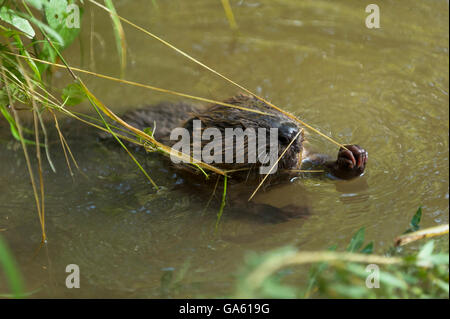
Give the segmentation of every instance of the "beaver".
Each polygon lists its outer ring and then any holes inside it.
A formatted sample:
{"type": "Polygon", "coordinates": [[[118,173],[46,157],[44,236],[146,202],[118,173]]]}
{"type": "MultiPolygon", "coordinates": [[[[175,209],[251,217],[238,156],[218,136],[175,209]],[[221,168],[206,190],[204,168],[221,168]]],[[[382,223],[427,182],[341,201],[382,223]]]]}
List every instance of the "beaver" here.
{"type": "MultiPolygon", "coordinates": [[[[339,179],[353,179],[364,173],[368,158],[368,154],[366,150],[355,144],[340,147],[336,160],[329,156],[311,151],[306,144],[306,135],[301,125],[289,116],[275,109],[263,101],[253,96],[243,94],[239,94],[224,101],[228,106],[221,104],[197,105],[183,102],[175,103],[164,102],[153,106],[149,106],[126,112],[121,118],[133,127],[143,130],[150,128],[155,138],[169,146],[174,147],[179,142],[173,135],[174,130],[181,128],[192,137],[197,133],[200,135],[209,132],[209,137],[215,135],[216,139],[213,146],[219,146],[216,161],[211,164],[218,168],[228,171],[229,182],[241,185],[246,185],[248,191],[253,191],[258,183],[265,177],[263,191],[275,185],[288,182],[301,173],[297,171],[307,169],[322,170],[329,176],[339,179]],[[226,134],[230,129],[239,131],[243,148],[239,157],[237,147],[226,160],[224,154],[232,147],[236,147],[239,134],[232,135],[226,134]],[[264,164],[264,161],[254,161],[256,150],[260,151],[264,155],[275,153],[275,161],[264,164]],[[269,152],[274,143],[259,143],[263,140],[268,141],[271,137],[269,133],[272,128],[276,133],[275,152],[269,152]],[[270,171],[266,169],[265,174],[261,174],[261,167],[274,167],[276,163],[276,170],[270,171]],[[243,134],[248,131],[263,134],[243,134]],[[256,147],[250,148],[252,142],[256,142],[256,147]],[[211,134],[212,128],[216,134],[211,134]]],[[[274,214],[292,217],[292,211],[305,211],[290,207],[288,212],[266,205],[253,205],[252,209],[258,211],[269,211],[274,214]]],[[[195,182],[196,186],[205,182],[200,170],[185,169],[191,165],[176,164],[177,169],[184,172],[189,171],[185,176],[191,176],[200,175],[204,182],[195,182]]],[[[241,188],[233,202],[245,203],[246,210],[250,210],[246,195],[241,188]]],[[[199,145],[202,150],[211,143],[211,139],[202,139],[199,145]]],[[[193,139],[189,139],[189,155],[194,156],[193,139]]]]}
{"type": "MultiPolygon", "coordinates": [[[[357,145],[345,145],[345,149],[340,147],[336,161],[327,155],[313,152],[305,147],[305,134],[298,122],[268,105],[256,97],[240,94],[224,101],[224,104],[233,105],[239,108],[233,108],[228,106],[216,104],[200,106],[182,102],[174,104],[164,102],[154,106],[150,106],[126,112],[121,118],[131,126],[143,130],[149,128],[153,130],[154,137],[167,145],[173,146],[176,141],[170,138],[170,133],[177,128],[185,128],[192,136],[194,132],[194,120],[200,121],[202,133],[211,128],[219,129],[223,138],[220,144],[227,145],[226,129],[252,129],[257,130],[262,128],[268,130],[275,127],[278,131],[278,148],[277,157],[283,155],[277,165],[281,174],[294,170],[300,170],[304,168],[322,169],[339,179],[350,179],[363,175],[368,157],[367,151],[357,145]],[[260,111],[261,113],[250,112],[251,110],[260,111]],[[289,149],[285,152],[289,144],[289,149]],[[296,140],[292,141],[296,136],[296,140]]],[[[234,157],[232,162],[224,163],[213,163],[216,167],[227,170],[231,170],[231,177],[242,182],[244,176],[248,182],[250,174],[257,173],[260,164],[247,161],[237,162],[234,157]]],[[[244,158],[249,158],[248,141],[246,140],[244,151],[244,158]]],[[[202,148],[210,141],[202,140],[202,148]]],[[[233,141],[234,147],[237,142],[233,141]]]]}

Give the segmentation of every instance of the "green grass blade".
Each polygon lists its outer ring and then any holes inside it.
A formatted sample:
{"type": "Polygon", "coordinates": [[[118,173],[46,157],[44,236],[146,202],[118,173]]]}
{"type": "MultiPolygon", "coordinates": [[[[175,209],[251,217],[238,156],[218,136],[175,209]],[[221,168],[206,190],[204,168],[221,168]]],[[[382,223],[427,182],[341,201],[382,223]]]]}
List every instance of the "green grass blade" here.
{"type": "Polygon", "coordinates": [[[24,286],[22,278],[15,261],[9,249],[1,236],[0,237],[0,265],[4,272],[9,285],[12,292],[12,297],[16,298],[20,298],[24,296],[24,286]]]}
{"type": "Polygon", "coordinates": [[[126,65],[126,47],[125,34],[120,20],[117,15],[115,8],[111,0],[105,0],[105,6],[115,14],[110,14],[110,15],[114,29],[114,33],[116,41],[116,45],[120,60],[121,70],[121,77],[123,78],[125,73],[126,65]]]}

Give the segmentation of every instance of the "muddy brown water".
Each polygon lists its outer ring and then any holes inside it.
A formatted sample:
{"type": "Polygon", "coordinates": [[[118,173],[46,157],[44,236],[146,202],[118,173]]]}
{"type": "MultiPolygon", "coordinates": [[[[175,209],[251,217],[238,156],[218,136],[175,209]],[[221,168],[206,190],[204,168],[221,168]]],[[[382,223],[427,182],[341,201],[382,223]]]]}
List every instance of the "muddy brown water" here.
{"type": "MultiPolygon", "coordinates": [[[[236,216],[223,215],[218,233],[214,234],[217,210],[204,210],[205,202],[170,189],[181,181],[157,158],[137,151],[137,156],[163,190],[158,195],[122,150],[94,139],[94,133],[71,122],[65,122],[67,137],[82,172],[71,178],[56,137],[52,138],[51,154],[57,170],[56,174],[45,164],[46,218],[48,244],[35,255],[40,239],[40,228],[22,151],[11,138],[5,120],[0,120],[0,234],[8,243],[17,260],[29,291],[34,291],[33,297],[213,297],[232,295],[238,273],[248,252],[264,252],[289,244],[303,250],[321,250],[336,244],[343,250],[356,230],[365,226],[367,240],[373,240],[376,253],[383,253],[392,243],[393,238],[404,231],[417,208],[423,206],[423,227],[448,223],[449,209],[449,112],[449,56],[448,1],[380,1],[381,29],[368,29],[365,25],[365,5],[360,1],[294,1],[250,0],[230,1],[240,30],[237,34],[231,30],[219,1],[125,1],[114,1],[120,14],[138,24],[150,29],[195,57],[343,143],[359,143],[369,151],[369,163],[365,177],[347,182],[321,178],[299,179],[263,196],[264,200],[275,205],[288,202],[308,202],[312,211],[310,218],[273,224],[236,216]],[[65,285],[65,267],[69,264],[80,265],[82,288],[69,290],[65,285]]],[[[125,27],[128,46],[127,79],[219,100],[239,92],[234,87],[136,30],[125,27]]],[[[101,10],[87,6],[82,26],[81,40],[64,52],[70,64],[119,77],[119,68],[110,19],[101,10]],[[95,33],[91,41],[91,21],[95,33]]],[[[118,113],[138,106],[176,98],[143,89],[83,76],[92,92],[118,113]]],[[[315,149],[334,155],[338,147],[312,133],[309,140],[315,149]]],[[[54,74],[55,84],[69,83],[69,78],[62,70],[54,74]]],[[[307,268],[293,268],[293,275],[300,282],[306,278],[307,268]]],[[[5,291],[5,278],[0,276],[0,294],[5,291]]],[[[89,105],[81,105],[76,110],[90,112],[89,105]]]]}

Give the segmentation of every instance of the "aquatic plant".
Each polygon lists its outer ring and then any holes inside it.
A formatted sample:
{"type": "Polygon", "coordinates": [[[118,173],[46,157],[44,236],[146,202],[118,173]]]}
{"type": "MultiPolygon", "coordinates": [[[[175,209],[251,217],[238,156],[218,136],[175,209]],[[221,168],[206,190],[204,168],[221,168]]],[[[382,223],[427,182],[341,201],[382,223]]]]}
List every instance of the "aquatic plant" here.
{"type": "MultiPolygon", "coordinates": [[[[373,242],[364,245],[365,237],[365,231],[362,227],[353,236],[345,251],[338,251],[336,244],[325,251],[304,251],[291,247],[284,247],[261,254],[250,254],[236,284],[236,291],[233,297],[242,298],[310,298],[314,297],[329,298],[449,298],[449,276],[448,267],[449,261],[448,244],[446,250],[441,250],[442,244],[436,245],[436,240],[430,240],[421,246],[419,250],[408,250],[392,246],[382,255],[373,254],[373,242]],[[294,269],[309,264],[313,264],[309,269],[308,282],[295,282],[294,269]]],[[[413,229],[418,229],[421,216],[421,207],[411,219],[409,231],[413,229]]],[[[430,235],[422,238],[440,235],[448,232],[448,225],[444,225],[447,230],[440,233],[427,229],[421,231],[430,235]]]]}

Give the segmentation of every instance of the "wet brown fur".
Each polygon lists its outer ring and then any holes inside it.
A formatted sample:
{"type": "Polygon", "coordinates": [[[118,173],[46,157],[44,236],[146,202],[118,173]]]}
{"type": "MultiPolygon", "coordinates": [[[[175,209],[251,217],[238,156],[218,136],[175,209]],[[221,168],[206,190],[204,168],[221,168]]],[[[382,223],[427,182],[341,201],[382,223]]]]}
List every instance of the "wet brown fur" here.
{"type": "MultiPolygon", "coordinates": [[[[302,131],[286,152],[277,165],[277,171],[268,180],[274,180],[288,170],[300,168],[304,141],[304,136],[302,128],[290,118],[254,97],[240,94],[223,102],[230,104],[267,113],[266,115],[216,104],[203,106],[180,103],[172,104],[164,103],[127,112],[122,118],[130,125],[142,130],[148,127],[152,129],[155,127],[154,135],[157,140],[172,146],[176,141],[170,140],[170,132],[177,127],[182,127],[188,129],[192,137],[193,129],[193,120],[201,120],[202,133],[206,128],[218,128],[222,134],[222,146],[226,145],[225,140],[225,128],[254,129],[257,133],[259,128],[264,128],[268,130],[272,128],[278,128],[280,137],[278,153],[279,157],[291,141],[288,136],[281,136],[287,126],[292,136],[300,130],[302,131]]],[[[248,139],[245,138],[244,163],[237,163],[235,151],[234,154],[233,163],[211,163],[215,166],[224,170],[238,170],[230,173],[231,179],[239,181],[259,181],[264,176],[259,173],[260,162],[254,163],[248,163],[248,139]]],[[[209,141],[202,141],[202,149],[209,141]]],[[[267,144],[270,137],[267,136],[267,144]]]]}

